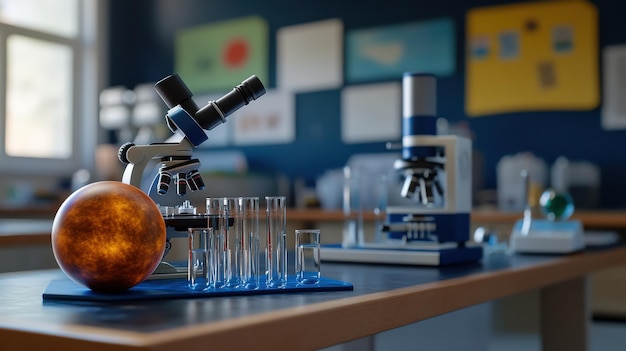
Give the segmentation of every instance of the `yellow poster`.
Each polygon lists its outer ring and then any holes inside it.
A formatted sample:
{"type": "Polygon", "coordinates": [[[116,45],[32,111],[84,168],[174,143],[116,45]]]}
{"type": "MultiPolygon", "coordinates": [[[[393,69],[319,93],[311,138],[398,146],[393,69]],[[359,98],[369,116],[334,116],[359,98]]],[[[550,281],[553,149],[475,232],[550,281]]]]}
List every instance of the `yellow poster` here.
{"type": "Polygon", "coordinates": [[[471,117],[510,112],[548,110],[585,110],[597,107],[599,102],[597,10],[594,5],[583,0],[569,1],[563,0],[513,4],[473,9],[467,15],[466,113],[471,117]]]}

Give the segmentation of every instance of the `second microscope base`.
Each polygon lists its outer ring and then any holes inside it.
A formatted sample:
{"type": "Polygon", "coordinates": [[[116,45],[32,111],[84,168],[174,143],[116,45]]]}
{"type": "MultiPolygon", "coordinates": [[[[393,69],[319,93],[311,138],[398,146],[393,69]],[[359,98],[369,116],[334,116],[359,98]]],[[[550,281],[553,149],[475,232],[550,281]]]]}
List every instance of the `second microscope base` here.
{"type": "Polygon", "coordinates": [[[342,247],[340,243],[334,245],[322,245],[320,252],[321,260],[325,261],[340,262],[373,263],[434,266],[444,266],[477,261],[482,258],[482,246],[470,246],[438,249],[434,250],[422,249],[357,247],[347,248],[342,247]]]}

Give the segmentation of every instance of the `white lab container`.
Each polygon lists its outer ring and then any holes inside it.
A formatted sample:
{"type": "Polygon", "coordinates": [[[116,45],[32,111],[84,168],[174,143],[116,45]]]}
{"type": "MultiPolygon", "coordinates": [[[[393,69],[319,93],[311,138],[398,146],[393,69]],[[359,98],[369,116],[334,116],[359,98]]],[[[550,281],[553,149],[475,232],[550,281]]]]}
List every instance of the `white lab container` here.
{"type": "Polygon", "coordinates": [[[501,158],[497,165],[497,185],[498,207],[501,211],[508,212],[518,212],[523,211],[528,200],[531,206],[536,206],[541,192],[546,188],[547,176],[547,166],[544,160],[535,156],[529,152],[523,152],[513,155],[508,155],[501,158]],[[529,190],[526,189],[526,185],[521,173],[525,169],[527,170],[529,179],[529,190]]]}

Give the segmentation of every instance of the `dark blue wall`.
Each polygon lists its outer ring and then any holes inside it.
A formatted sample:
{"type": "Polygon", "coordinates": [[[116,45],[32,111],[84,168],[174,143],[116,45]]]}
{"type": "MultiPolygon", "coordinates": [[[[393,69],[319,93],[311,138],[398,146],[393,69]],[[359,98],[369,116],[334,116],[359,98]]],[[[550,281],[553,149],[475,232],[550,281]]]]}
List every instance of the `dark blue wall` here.
{"type": "MultiPolygon", "coordinates": [[[[603,207],[626,207],[626,131],[604,131],[601,126],[600,109],[580,112],[562,112],[518,113],[469,119],[464,112],[464,32],[466,11],[474,7],[516,2],[511,1],[461,0],[411,1],[402,0],[354,1],[321,0],[306,2],[280,0],[209,0],[110,0],[110,85],[125,85],[132,88],[136,84],[160,79],[173,71],[173,49],[175,32],[183,28],[255,14],[265,17],[270,27],[270,81],[264,83],[271,87],[275,87],[275,32],[284,26],[331,18],[342,18],[346,30],[450,16],[455,20],[457,31],[457,69],[453,76],[439,79],[438,88],[438,113],[452,121],[467,121],[475,136],[473,147],[484,155],[484,183],[486,188],[496,188],[496,163],[502,156],[523,151],[530,151],[543,158],[550,166],[559,155],[565,155],[572,161],[585,160],[601,165],[602,172],[602,188],[601,201],[603,207]]],[[[342,167],[350,155],[356,153],[385,152],[384,143],[344,145],[340,137],[340,89],[296,95],[296,140],[293,144],[237,148],[246,154],[253,170],[284,173],[293,177],[301,177],[311,182],[326,169],[342,167]]],[[[599,19],[600,46],[626,43],[625,2],[611,0],[592,1],[598,7],[599,19]]]]}

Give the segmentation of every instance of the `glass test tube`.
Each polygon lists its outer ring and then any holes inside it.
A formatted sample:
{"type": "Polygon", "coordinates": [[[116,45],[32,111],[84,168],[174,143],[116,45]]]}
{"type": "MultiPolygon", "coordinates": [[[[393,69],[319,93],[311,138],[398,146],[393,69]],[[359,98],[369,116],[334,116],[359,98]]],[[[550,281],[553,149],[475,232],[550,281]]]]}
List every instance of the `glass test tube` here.
{"type": "Polygon", "coordinates": [[[343,202],[344,222],[344,226],[342,236],[342,247],[349,248],[363,246],[364,241],[363,222],[362,189],[362,175],[355,169],[346,166],[343,170],[344,174],[343,202]]]}
{"type": "Polygon", "coordinates": [[[284,287],[287,282],[287,261],[286,238],[286,198],[283,196],[266,196],[266,203],[267,239],[266,248],[267,286],[272,287],[284,287]]]}
{"type": "Polygon", "coordinates": [[[189,247],[188,266],[188,273],[187,277],[189,289],[197,290],[203,290],[210,287],[211,281],[210,265],[209,236],[209,230],[206,228],[188,228],[188,243],[189,247]]]}
{"type": "Polygon", "coordinates": [[[243,225],[242,221],[243,217],[240,211],[238,198],[225,198],[220,208],[220,218],[226,219],[221,229],[224,234],[224,257],[225,279],[225,286],[232,288],[239,287],[242,283],[242,238],[241,234],[243,225]],[[232,218],[233,222],[231,227],[228,222],[232,218]]]}
{"type": "Polygon", "coordinates": [[[224,227],[228,227],[228,218],[223,218],[220,213],[220,207],[224,200],[224,198],[207,198],[206,203],[206,210],[208,218],[209,236],[210,245],[209,248],[211,252],[210,259],[210,271],[212,276],[211,281],[212,287],[217,288],[223,287],[225,283],[225,269],[224,260],[225,234],[223,230],[224,227]]]}
{"type": "Polygon", "coordinates": [[[248,289],[255,289],[259,287],[261,270],[260,263],[261,256],[260,251],[259,218],[259,197],[240,197],[239,202],[241,221],[241,232],[240,232],[242,247],[242,282],[244,287],[248,289]]]}

